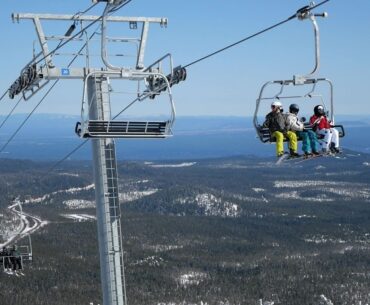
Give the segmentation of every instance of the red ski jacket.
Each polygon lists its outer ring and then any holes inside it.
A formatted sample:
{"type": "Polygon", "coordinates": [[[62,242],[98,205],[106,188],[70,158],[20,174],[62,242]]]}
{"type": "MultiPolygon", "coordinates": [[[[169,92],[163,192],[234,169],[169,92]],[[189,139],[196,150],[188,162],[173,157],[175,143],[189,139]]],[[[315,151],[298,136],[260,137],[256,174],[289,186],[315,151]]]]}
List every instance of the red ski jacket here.
{"type": "Polygon", "coordinates": [[[330,129],[331,127],[330,123],[326,117],[327,116],[321,116],[319,117],[315,115],[313,115],[310,119],[310,123],[311,125],[315,125],[314,127],[315,130],[315,126],[320,130],[323,129],[330,129]]]}

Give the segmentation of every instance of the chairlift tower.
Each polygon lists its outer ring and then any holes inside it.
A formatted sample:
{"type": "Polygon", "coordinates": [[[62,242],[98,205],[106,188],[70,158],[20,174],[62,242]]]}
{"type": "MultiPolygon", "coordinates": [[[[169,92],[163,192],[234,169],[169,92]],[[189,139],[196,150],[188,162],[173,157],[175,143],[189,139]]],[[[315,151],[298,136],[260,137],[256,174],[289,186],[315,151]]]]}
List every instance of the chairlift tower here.
{"type": "MultiPolygon", "coordinates": [[[[44,56],[40,66],[35,58],[22,70],[21,75],[9,89],[9,97],[22,93],[25,100],[30,98],[46,85],[50,80],[69,79],[82,79],[84,83],[83,97],[81,115],[81,122],[77,123],[75,131],[82,138],[91,138],[92,148],[95,186],[98,236],[100,257],[101,279],[104,305],[127,305],[122,245],[121,214],[119,201],[118,178],[115,143],[114,138],[165,138],[172,135],[172,125],[175,119],[175,110],[170,86],[186,79],[186,70],[180,67],[173,68],[171,55],[167,54],[148,67],[144,68],[144,57],[147,38],[150,24],[167,25],[167,18],[154,18],[109,16],[109,14],[125,2],[125,0],[93,0],[93,2],[107,2],[103,16],[35,14],[12,14],[13,22],[28,19],[33,20],[41,48],[40,55],[44,56]],[[84,24],[94,22],[101,22],[101,56],[104,68],[90,68],[88,46],[86,50],[86,67],[76,68],[68,66],[64,67],[56,67],[53,62],[54,52],[49,50],[48,41],[56,37],[47,37],[44,32],[41,21],[66,21],[84,24]],[[153,98],[165,91],[169,97],[170,117],[167,121],[117,121],[111,116],[109,79],[144,82],[145,89],[138,93],[136,101],[142,101],[148,98],[153,98]],[[114,66],[110,63],[106,44],[113,39],[106,35],[106,30],[108,23],[119,23],[128,23],[130,27],[136,29],[139,24],[142,28],[136,60],[136,66],[131,68],[114,66]],[[170,71],[166,77],[162,71],[162,65],[163,61],[169,61],[170,71]]],[[[80,38],[70,37],[70,30],[63,36],[59,36],[60,42],[70,39],[75,41],[80,38]]],[[[117,41],[125,41],[125,39],[113,38],[117,41]]],[[[86,47],[90,43],[86,37],[86,47]]]]}

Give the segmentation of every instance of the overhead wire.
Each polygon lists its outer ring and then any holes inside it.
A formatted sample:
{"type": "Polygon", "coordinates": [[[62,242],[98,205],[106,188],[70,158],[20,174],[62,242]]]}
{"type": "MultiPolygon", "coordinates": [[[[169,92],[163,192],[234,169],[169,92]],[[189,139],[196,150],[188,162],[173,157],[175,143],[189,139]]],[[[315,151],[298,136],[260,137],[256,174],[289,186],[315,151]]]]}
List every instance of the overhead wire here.
{"type": "MultiPolygon", "coordinates": [[[[77,33],[66,40],[64,42],[60,41],[56,48],[51,51],[38,60],[34,62],[32,61],[32,63],[37,65],[51,55],[53,55],[57,51],[75,38],[79,36],[93,25],[99,21],[104,17],[102,16],[101,16],[95,20],[82,29],[77,33]]],[[[73,19],[84,14],[85,14],[98,4],[98,2],[83,11],[80,11],[73,15],[72,19],[73,19]]],[[[110,14],[116,11],[131,2],[133,0],[129,0],[127,1],[116,8],[108,11],[109,15],[110,14]]],[[[8,88],[3,94],[0,99],[0,101],[4,98],[9,90],[8,88]]],[[[41,56],[43,52],[40,52],[33,60],[34,60],[41,56]]]]}
{"type": "MultiPolygon", "coordinates": [[[[262,30],[244,38],[236,42],[226,46],[209,54],[204,56],[189,63],[183,66],[185,68],[189,67],[204,60],[229,49],[246,41],[258,36],[275,28],[280,26],[296,18],[297,17],[297,13],[296,13],[286,19],[275,24],[262,30]]],[[[325,0],[320,3],[311,7],[307,7],[307,11],[310,11],[330,1],[331,0],[325,0]]]]}
{"type": "Polygon", "coordinates": [[[3,98],[7,95],[8,91],[8,88],[3,94],[0,99],[0,101],[4,99],[3,98]]]}
{"type": "Polygon", "coordinates": [[[66,160],[72,155],[86,144],[89,140],[90,139],[86,139],[77,146],[74,149],[61,159],[52,166],[49,168],[47,172],[51,172],[56,169],[57,165],[58,166],[66,160]]]}
{"type": "MultiPolygon", "coordinates": [[[[32,110],[20,125],[7,141],[0,149],[0,154],[6,148],[18,133],[33,114],[49,94],[59,81],[59,79],[57,79],[44,95],[41,99],[32,110]]],[[[74,57],[70,62],[67,67],[69,68],[78,57],[86,46],[89,40],[90,41],[96,33],[96,29],[93,34],[89,37],[88,41],[83,45],[74,57]]],[[[11,112],[3,122],[1,126],[0,125],[0,129],[6,121],[10,116],[10,115],[22,99],[21,97],[14,108],[13,106],[13,108],[11,112]]]]}
{"type": "Polygon", "coordinates": [[[15,105],[11,110],[9,113],[0,125],[0,130],[6,122],[10,117],[20,103],[23,99],[23,95],[22,98],[21,96],[15,105]]]}
{"type": "MultiPolygon", "coordinates": [[[[60,80],[56,80],[36,106],[35,106],[31,112],[12,135],[6,143],[6,144],[1,147],[0,152],[4,150],[14,138],[31,116],[34,112],[41,104],[58,82],[60,80]]],[[[50,52],[45,56],[36,62],[35,61],[35,65],[39,63],[50,55],[54,53],[70,41],[79,35],[84,32],[94,24],[104,17],[102,16],[96,20],[92,22],[87,26],[80,30],[78,33],[71,37],[63,43],[59,43],[59,44],[54,50],[50,52]]],[[[73,15],[73,19],[74,17],[84,15],[99,3],[95,3],[85,10],[84,11],[80,11],[73,15]]],[[[0,126],[0,128],[3,126],[23,98],[22,96],[5,119],[0,126]]],[[[71,61],[68,66],[69,68],[76,59],[87,45],[87,41],[71,61]]],[[[7,89],[1,97],[0,102],[6,95],[8,91],[7,89]]],[[[119,6],[121,8],[133,0],[130,0],[119,6]]],[[[96,29],[93,34],[89,38],[88,40],[89,42],[96,33],[96,29]]],[[[111,13],[117,10],[112,10],[108,12],[111,13]]],[[[38,57],[42,54],[40,52],[37,57],[38,57]]]]}
{"type": "MultiPolygon", "coordinates": [[[[206,59],[229,49],[244,42],[260,35],[264,33],[282,25],[296,18],[298,13],[298,11],[286,19],[275,24],[256,33],[246,37],[238,41],[220,49],[200,58],[189,63],[183,66],[185,68],[189,67],[206,59]]],[[[85,140],[82,144],[79,145],[71,152],[65,157],[56,163],[56,165],[52,167],[53,169],[64,161],[81,148],[89,140],[85,140]]],[[[111,119],[113,120],[115,119],[120,115],[128,108],[133,104],[141,98],[138,97],[131,102],[117,114],[111,119]]],[[[320,6],[330,1],[331,0],[325,0],[315,5],[307,7],[306,11],[310,11],[315,9],[320,6]]],[[[130,0],[122,4],[119,8],[109,11],[112,12],[116,11],[121,8],[133,0],[130,0]]],[[[99,20],[104,17],[102,16],[98,21],[99,20]]]]}
{"type": "MultiPolygon", "coordinates": [[[[88,139],[87,139],[81,143],[74,148],[74,149],[61,159],[54,164],[48,171],[49,172],[53,171],[55,168],[66,160],[72,155],[85,145],[88,141],[88,139]]],[[[108,14],[110,14],[120,9],[124,6],[131,2],[133,0],[129,0],[127,1],[118,7],[114,9],[108,11],[108,14]]],[[[119,116],[122,112],[138,100],[138,98],[137,98],[129,104],[126,108],[116,115],[113,119],[114,119],[119,116]]],[[[94,35],[96,34],[96,30],[91,37],[88,39],[91,40],[93,36],[94,35]]],[[[103,16],[101,16],[99,20],[103,18],[103,16]]],[[[86,45],[86,44],[82,47],[84,48],[86,45]]]]}
{"type": "Polygon", "coordinates": [[[58,82],[60,80],[56,80],[52,86],[51,86],[43,97],[37,104],[33,109],[27,116],[26,118],[20,125],[7,141],[0,149],[0,154],[5,149],[18,133],[23,127],[24,125],[29,119],[32,115],[45,99],[55,86],[58,82]]]}

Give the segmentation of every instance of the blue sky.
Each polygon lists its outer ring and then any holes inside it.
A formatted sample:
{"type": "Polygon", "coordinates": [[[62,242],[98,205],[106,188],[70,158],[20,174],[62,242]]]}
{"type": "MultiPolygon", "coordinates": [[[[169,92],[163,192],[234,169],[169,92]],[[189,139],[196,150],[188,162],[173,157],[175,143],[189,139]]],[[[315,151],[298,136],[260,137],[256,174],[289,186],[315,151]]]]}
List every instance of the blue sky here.
{"type": "MultiPolygon", "coordinates": [[[[188,80],[173,88],[178,115],[220,115],[249,116],[253,115],[255,102],[261,86],[267,81],[277,79],[290,79],[295,74],[303,74],[311,71],[313,64],[313,36],[311,23],[294,20],[278,28],[188,68],[188,80]]],[[[209,53],[245,37],[284,19],[293,14],[299,8],[308,4],[304,0],[260,0],[256,1],[244,0],[221,1],[201,0],[176,1],[170,0],[145,1],[141,0],[132,0],[132,2],[121,10],[117,15],[128,16],[169,17],[169,23],[166,29],[153,26],[150,31],[146,57],[147,65],[165,53],[172,53],[176,65],[185,65],[209,53]]],[[[330,78],[334,84],[336,114],[370,114],[369,100],[370,92],[370,61],[369,57],[370,43],[370,0],[346,1],[333,0],[319,8],[316,12],[328,11],[329,18],[318,20],[321,33],[321,68],[317,76],[330,78]]],[[[57,13],[73,14],[92,5],[90,0],[55,0],[51,1],[41,0],[2,0],[0,22],[3,40],[1,67],[3,72],[0,82],[0,89],[2,94],[18,76],[21,69],[31,58],[33,42],[36,36],[32,22],[27,20],[12,24],[10,16],[12,12],[57,13]]],[[[80,114],[82,83],[78,81],[62,81],[37,112],[49,113],[80,114]]],[[[23,103],[16,111],[27,112],[38,102],[42,95],[38,95],[33,100],[23,103]]],[[[5,100],[1,102],[0,114],[7,114],[15,101],[5,100]]],[[[100,4],[88,14],[101,14],[104,5],[100,4]]],[[[50,33],[59,28],[50,22],[46,27],[50,33]]],[[[69,28],[68,22],[64,27],[69,28]]]]}

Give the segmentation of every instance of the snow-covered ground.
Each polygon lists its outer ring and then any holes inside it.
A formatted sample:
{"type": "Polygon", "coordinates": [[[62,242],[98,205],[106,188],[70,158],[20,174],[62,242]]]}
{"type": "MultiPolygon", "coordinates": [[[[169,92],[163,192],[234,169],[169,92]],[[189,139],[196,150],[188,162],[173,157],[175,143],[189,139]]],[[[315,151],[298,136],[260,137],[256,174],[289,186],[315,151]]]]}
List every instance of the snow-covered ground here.
{"type": "Polygon", "coordinates": [[[147,162],[146,164],[151,167],[154,168],[175,168],[188,167],[193,166],[197,164],[196,162],[186,162],[175,164],[155,164],[147,162]]]}
{"type": "Polygon", "coordinates": [[[94,184],[91,184],[84,187],[68,188],[70,189],[60,190],[56,191],[45,195],[41,197],[31,198],[25,200],[24,204],[35,203],[41,203],[49,199],[53,196],[59,194],[75,194],[79,192],[89,190],[94,189],[94,184]]]}
{"type": "Polygon", "coordinates": [[[16,200],[13,205],[9,206],[9,211],[19,219],[21,220],[19,226],[14,230],[9,230],[4,234],[5,240],[0,244],[0,248],[6,246],[19,239],[31,234],[35,232],[44,226],[48,224],[48,222],[42,220],[38,217],[27,213],[21,212],[19,209],[19,202],[16,200]]]}
{"type": "Polygon", "coordinates": [[[95,208],[95,202],[87,200],[79,199],[71,199],[73,200],[69,200],[63,201],[63,203],[67,208],[72,209],[82,209],[91,208],[95,208]]]}
{"type": "Polygon", "coordinates": [[[198,194],[194,196],[188,197],[182,197],[178,198],[175,202],[181,204],[191,204],[195,203],[200,207],[204,209],[204,214],[207,216],[235,217],[239,217],[241,213],[240,208],[237,204],[229,201],[225,201],[218,197],[212,194],[208,193],[201,193],[203,194],[198,194]]]}
{"type": "Polygon", "coordinates": [[[276,194],[276,198],[300,200],[316,202],[333,202],[337,198],[334,196],[339,196],[344,200],[361,199],[370,200],[370,188],[369,184],[361,183],[345,182],[314,180],[299,181],[291,180],[284,181],[274,181],[274,188],[281,190],[280,193],[276,194]],[[306,191],[313,191],[318,195],[312,196],[308,196],[302,192],[308,193],[306,191]]]}
{"type": "Polygon", "coordinates": [[[119,199],[121,203],[135,201],[133,200],[137,200],[143,197],[151,195],[159,191],[155,188],[148,188],[148,189],[141,191],[132,191],[119,193],[119,199]]]}
{"type": "Polygon", "coordinates": [[[163,258],[156,256],[150,256],[141,260],[135,261],[137,262],[132,263],[132,265],[147,265],[153,267],[158,267],[164,262],[163,258]]]}
{"type": "Polygon", "coordinates": [[[61,214],[64,218],[71,219],[77,222],[93,221],[96,220],[96,216],[87,214],[61,214]]]}
{"type": "Polygon", "coordinates": [[[178,281],[181,286],[186,287],[194,285],[198,285],[204,280],[207,278],[207,274],[203,272],[193,271],[191,272],[179,275],[178,281]]]}

